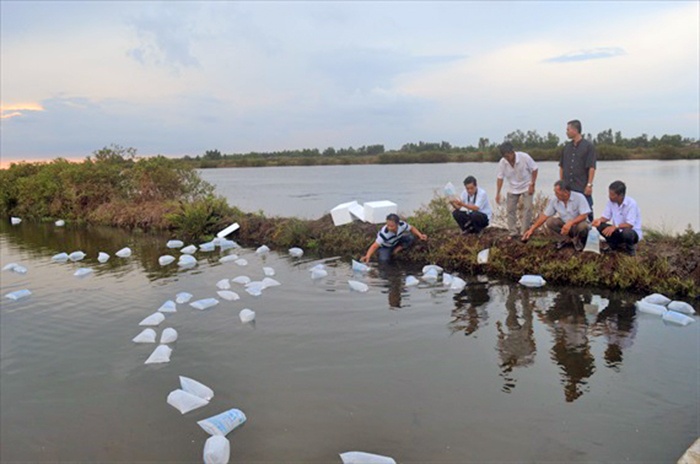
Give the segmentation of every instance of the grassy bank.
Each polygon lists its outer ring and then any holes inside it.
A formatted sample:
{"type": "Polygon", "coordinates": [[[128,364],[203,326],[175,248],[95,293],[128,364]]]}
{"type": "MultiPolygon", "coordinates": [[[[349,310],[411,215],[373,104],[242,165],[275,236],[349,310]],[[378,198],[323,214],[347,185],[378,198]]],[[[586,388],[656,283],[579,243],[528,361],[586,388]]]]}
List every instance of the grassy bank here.
{"type": "MultiPolygon", "coordinates": [[[[70,163],[64,160],[56,160],[50,163],[22,163],[0,172],[0,212],[4,217],[17,216],[29,221],[64,219],[74,222],[145,230],[166,230],[174,237],[194,241],[204,241],[234,221],[242,225],[235,237],[242,245],[255,246],[263,244],[283,252],[294,246],[302,247],[309,254],[321,257],[333,256],[360,257],[374,238],[379,226],[359,222],[335,228],[329,215],[316,220],[272,217],[244,212],[227,204],[225,199],[214,196],[212,187],[201,180],[192,166],[161,157],[138,160],[126,153],[111,149],[98,152],[84,163],[70,163]]],[[[525,273],[540,274],[551,283],[606,287],[646,292],[660,292],[680,298],[700,298],[700,233],[689,230],[682,235],[650,234],[640,244],[635,258],[614,254],[598,255],[587,253],[576,253],[571,249],[555,250],[551,241],[538,236],[526,244],[508,241],[506,229],[490,226],[480,237],[460,235],[444,200],[437,197],[407,220],[430,236],[429,241],[419,244],[400,258],[418,264],[437,263],[452,271],[467,274],[482,273],[515,280],[525,273]],[[491,248],[489,264],[479,265],[476,261],[477,253],[485,248],[491,248]]]]}

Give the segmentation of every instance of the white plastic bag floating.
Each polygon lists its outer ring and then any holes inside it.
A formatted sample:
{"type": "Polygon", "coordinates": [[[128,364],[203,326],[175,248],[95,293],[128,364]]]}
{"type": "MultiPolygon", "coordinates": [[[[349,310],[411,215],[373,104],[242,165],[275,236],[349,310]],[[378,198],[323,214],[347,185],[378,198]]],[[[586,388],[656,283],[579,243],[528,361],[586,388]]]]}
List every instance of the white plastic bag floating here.
{"type": "Polygon", "coordinates": [[[55,226],[57,227],[61,227],[65,226],[65,221],[63,220],[59,220],[55,221],[55,226]]]}
{"type": "Polygon", "coordinates": [[[181,389],[189,393],[208,401],[214,397],[214,391],[207,386],[193,379],[183,376],[179,376],[180,383],[181,389]]]}
{"type": "Polygon", "coordinates": [[[265,288],[265,285],[260,281],[253,281],[246,285],[245,291],[249,294],[253,296],[260,296],[262,292],[265,288]]]}
{"type": "Polygon", "coordinates": [[[183,304],[189,302],[193,296],[193,295],[187,292],[181,292],[176,295],[176,303],[179,304],[183,304]]]}
{"type": "Polygon", "coordinates": [[[169,313],[176,312],[177,310],[175,302],[171,300],[166,300],[168,301],[164,302],[158,310],[160,312],[169,313]]]}
{"type": "Polygon", "coordinates": [[[592,252],[600,255],[600,234],[596,227],[591,227],[588,233],[586,242],[583,252],[592,252]]]}
{"type": "Polygon", "coordinates": [[[170,361],[170,357],[173,350],[166,345],[159,345],[152,353],[149,357],[145,362],[145,364],[163,363],[167,363],[170,361]]]}
{"type": "Polygon", "coordinates": [[[270,249],[270,248],[265,245],[263,245],[258,248],[257,248],[255,253],[258,255],[263,255],[269,253],[270,249]]]}
{"type": "Polygon", "coordinates": [[[167,403],[180,411],[183,415],[191,411],[207,405],[209,404],[209,402],[197,396],[180,389],[178,389],[169,393],[167,397],[167,403]]]}
{"type": "Polygon", "coordinates": [[[174,262],[176,258],[170,255],[164,255],[159,257],[158,261],[160,266],[165,266],[170,264],[174,262]]]}
{"type": "Polygon", "coordinates": [[[13,225],[17,225],[21,223],[22,221],[22,219],[17,217],[11,217],[11,224],[13,225]]]}
{"type": "Polygon", "coordinates": [[[368,453],[364,452],[352,451],[340,454],[343,464],[396,464],[396,461],[391,457],[368,453]]]}
{"type": "Polygon", "coordinates": [[[240,319],[243,323],[247,323],[252,321],[254,320],[256,315],[255,312],[247,308],[246,308],[242,310],[241,310],[239,314],[240,319]]]}
{"type": "Polygon", "coordinates": [[[5,298],[12,299],[10,300],[16,301],[28,297],[33,293],[27,289],[22,289],[5,294],[5,298]]]}
{"type": "Polygon", "coordinates": [[[362,293],[367,292],[369,289],[368,285],[364,283],[358,281],[352,280],[348,280],[348,283],[351,289],[351,290],[356,291],[362,293]]]}
{"type": "Polygon", "coordinates": [[[438,271],[434,268],[430,268],[422,275],[421,279],[431,284],[437,282],[438,278],[438,271]]]}
{"type": "Polygon", "coordinates": [[[419,280],[415,277],[410,275],[406,277],[405,285],[408,287],[415,286],[419,284],[419,280]]]}
{"type": "Polygon", "coordinates": [[[665,306],[671,302],[671,299],[662,294],[654,293],[645,297],[644,297],[642,301],[653,304],[665,306]]]}
{"type": "Polygon", "coordinates": [[[529,287],[540,287],[546,285],[546,280],[542,276],[538,275],[523,275],[519,281],[520,284],[529,287]]]}
{"type": "Polygon", "coordinates": [[[211,252],[215,250],[215,244],[212,242],[207,242],[199,245],[199,250],[203,252],[211,252]]]}
{"type": "Polygon", "coordinates": [[[137,343],[155,343],[156,339],[156,331],[150,328],[145,329],[132,339],[132,342],[137,343]]]}
{"type": "Polygon", "coordinates": [[[261,282],[263,286],[263,288],[267,288],[272,287],[281,286],[280,282],[274,279],[269,277],[265,277],[261,282]]]}
{"type": "Polygon", "coordinates": [[[263,271],[265,276],[267,276],[271,277],[275,275],[275,270],[271,267],[263,267],[263,271]]]}
{"type": "Polygon", "coordinates": [[[178,266],[183,267],[189,267],[193,266],[197,264],[197,259],[192,256],[188,254],[184,254],[179,257],[178,264],[178,266]]]}
{"type": "Polygon", "coordinates": [[[75,251],[69,254],[68,258],[72,261],[79,261],[85,258],[86,254],[84,252],[80,251],[75,251]]]}
{"type": "Polygon", "coordinates": [[[203,458],[204,464],[228,464],[230,457],[230,443],[226,437],[218,435],[209,437],[206,441],[203,452],[203,458]]]}
{"type": "Polygon", "coordinates": [[[445,196],[452,197],[456,195],[456,189],[454,185],[450,182],[449,182],[444,186],[443,191],[445,196]]]}
{"type": "Polygon", "coordinates": [[[663,316],[667,311],[666,307],[661,305],[651,303],[641,300],[635,303],[637,310],[643,313],[659,316],[663,316]]]}
{"type": "Polygon", "coordinates": [[[298,247],[293,247],[288,250],[289,254],[294,258],[300,258],[304,255],[304,250],[298,247]]]}
{"type": "Polygon", "coordinates": [[[67,253],[63,252],[52,256],[51,261],[56,262],[65,262],[69,259],[69,255],[67,253]]]}
{"type": "Polygon", "coordinates": [[[225,256],[224,256],[219,259],[219,262],[222,263],[232,262],[240,258],[237,256],[239,255],[233,254],[225,256]]]}
{"type": "Polygon", "coordinates": [[[176,249],[182,248],[184,246],[184,242],[183,242],[179,240],[171,240],[166,243],[167,248],[176,249]]]}
{"type": "Polygon", "coordinates": [[[121,249],[115,253],[116,256],[122,258],[127,258],[131,256],[132,255],[132,251],[130,248],[126,247],[121,249]]]}
{"type": "Polygon", "coordinates": [[[98,255],[98,262],[102,263],[106,263],[110,258],[110,255],[106,253],[103,252],[99,252],[98,255]]]}
{"type": "Polygon", "coordinates": [[[246,285],[251,282],[251,279],[247,276],[237,276],[236,278],[232,279],[232,282],[239,284],[246,285]]]}
{"type": "Polygon", "coordinates": [[[235,263],[236,264],[240,266],[245,266],[249,263],[248,262],[247,260],[243,258],[240,258],[234,261],[235,263]]]}
{"type": "Polygon", "coordinates": [[[22,275],[27,273],[28,271],[28,269],[24,266],[17,264],[13,267],[12,271],[15,273],[20,274],[22,275]]]}
{"type": "Polygon", "coordinates": [[[485,264],[488,262],[490,251],[490,247],[479,252],[477,256],[477,263],[480,264],[485,264]]]}
{"type": "Polygon", "coordinates": [[[451,286],[454,278],[451,274],[444,272],[442,278],[443,286],[447,287],[451,286]]]}
{"type": "Polygon", "coordinates": [[[675,311],[668,311],[662,315],[662,319],[667,322],[673,323],[678,325],[685,326],[695,321],[693,318],[675,311]]]}
{"type": "Polygon", "coordinates": [[[240,299],[240,296],[236,293],[232,291],[224,290],[222,291],[217,291],[217,294],[223,299],[229,301],[236,301],[240,299]]]}
{"type": "Polygon", "coordinates": [[[225,436],[239,426],[246,422],[247,419],[244,413],[240,410],[234,408],[203,420],[196,422],[203,430],[211,435],[216,435],[225,436]]]}
{"type": "Polygon", "coordinates": [[[197,251],[197,247],[194,245],[189,245],[189,246],[182,248],[180,251],[185,254],[193,254],[197,251]]]}
{"type": "Polygon", "coordinates": [[[369,271],[371,269],[365,264],[360,262],[353,259],[352,262],[352,270],[355,272],[364,273],[369,271]]]}
{"type": "Polygon", "coordinates": [[[231,288],[231,286],[229,282],[229,279],[221,279],[221,280],[217,282],[216,287],[220,289],[221,290],[226,290],[231,288]]]}
{"type": "Polygon", "coordinates": [[[14,269],[19,265],[16,263],[9,263],[3,267],[2,270],[3,271],[14,271],[14,269]]]}
{"type": "Polygon", "coordinates": [[[234,248],[238,248],[239,246],[236,242],[231,240],[221,239],[219,243],[220,250],[225,250],[234,248]]]}
{"type": "Polygon", "coordinates": [[[427,265],[422,268],[422,271],[424,274],[428,272],[433,271],[437,274],[443,272],[443,268],[437,265],[432,264],[428,265],[427,265]]]}
{"type": "Polygon", "coordinates": [[[173,328],[168,328],[164,329],[161,335],[160,343],[162,344],[166,344],[173,343],[178,340],[178,332],[173,328]]]}
{"type": "Polygon", "coordinates": [[[454,276],[451,283],[450,288],[451,290],[456,292],[460,292],[464,289],[466,285],[466,281],[456,276],[454,276]]]}
{"type": "Polygon", "coordinates": [[[217,237],[219,238],[223,238],[235,231],[239,229],[239,224],[234,222],[234,223],[217,233],[217,237]]]}
{"type": "Polygon", "coordinates": [[[325,265],[321,263],[319,263],[309,269],[310,272],[312,272],[316,270],[325,270],[325,265]]]}
{"type": "Polygon", "coordinates": [[[94,271],[90,268],[80,268],[76,270],[73,275],[76,277],[84,277],[92,273],[94,271]]]}
{"type": "Polygon", "coordinates": [[[164,314],[160,312],[155,312],[142,320],[139,324],[139,326],[158,326],[165,318],[164,314]]]}
{"type": "Polygon", "coordinates": [[[695,310],[692,305],[685,302],[679,301],[671,301],[667,306],[668,309],[681,313],[691,315],[695,314],[695,310]]]}
{"type": "Polygon", "coordinates": [[[195,309],[204,310],[212,307],[218,304],[219,302],[217,299],[213,298],[208,298],[204,299],[201,299],[190,303],[190,306],[194,307],[195,309]]]}
{"type": "Polygon", "coordinates": [[[316,269],[311,272],[311,277],[313,280],[317,280],[325,277],[329,274],[328,273],[325,269],[316,269]]]}

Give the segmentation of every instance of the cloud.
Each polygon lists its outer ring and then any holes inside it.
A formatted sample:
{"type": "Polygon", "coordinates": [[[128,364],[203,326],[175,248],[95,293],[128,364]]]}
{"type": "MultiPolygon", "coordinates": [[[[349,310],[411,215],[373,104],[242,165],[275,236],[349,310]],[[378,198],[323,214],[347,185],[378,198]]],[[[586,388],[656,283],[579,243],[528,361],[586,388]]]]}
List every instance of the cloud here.
{"type": "Polygon", "coordinates": [[[599,48],[573,51],[565,54],[542,60],[545,62],[555,63],[594,60],[595,59],[609,58],[618,56],[627,55],[624,49],[620,47],[601,47],[599,48]]]}
{"type": "Polygon", "coordinates": [[[27,112],[44,111],[44,108],[40,104],[36,103],[24,103],[20,104],[0,105],[0,119],[9,119],[15,117],[23,116],[27,112]]]}

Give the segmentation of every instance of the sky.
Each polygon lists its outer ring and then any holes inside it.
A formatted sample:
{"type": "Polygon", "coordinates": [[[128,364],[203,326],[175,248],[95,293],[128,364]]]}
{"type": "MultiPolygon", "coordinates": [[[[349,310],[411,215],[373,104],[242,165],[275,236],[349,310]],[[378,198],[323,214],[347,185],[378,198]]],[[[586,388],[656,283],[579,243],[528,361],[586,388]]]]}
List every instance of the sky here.
{"type": "Polygon", "coordinates": [[[110,144],[136,148],[140,155],[195,156],[214,149],[228,153],[383,144],[389,150],[410,142],[448,142],[458,146],[477,145],[480,136],[498,142],[515,129],[554,132],[564,141],[566,121],[581,119],[584,133],[594,134],[610,128],[626,136],[676,134],[700,140],[700,2],[694,1],[540,1],[363,2],[359,1],[263,2],[16,1],[0,0],[0,154],[2,161],[84,157],[110,144]]]}

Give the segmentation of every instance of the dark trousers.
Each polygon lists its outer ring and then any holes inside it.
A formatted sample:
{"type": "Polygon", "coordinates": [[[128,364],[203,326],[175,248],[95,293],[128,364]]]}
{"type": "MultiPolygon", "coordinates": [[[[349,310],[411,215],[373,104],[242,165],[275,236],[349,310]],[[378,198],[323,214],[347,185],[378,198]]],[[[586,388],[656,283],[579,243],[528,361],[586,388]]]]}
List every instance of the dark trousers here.
{"type": "Polygon", "coordinates": [[[473,211],[469,213],[462,210],[456,210],[451,214],[460,227],[462,231],[469,233],[478,233],[483,229],[489,225],[489,220],[486,214],[478,211],[473,211]]]}
{"type": "MultiPolygon", "coordinates": [[[[609,237],[605,237],[605,239],[612,249],[616,249],[623,245],[628,252],[633,249],[635,244],[637,244],[639,240],[637,233],[631,228],[622,228],[624,229],[617,228],[609,237]]],[[[612,224],[607,223],[603,223],[598,226],[598,231],[602,234],[603,230],[612,224]]]]}
{"type": "Polygon", "coordinates": [[[399,238],[399,239],[394,247],[382,246],[378,248],[377,253],[378,259],[380,263],[385,263],[391,260],[394,251],[397,246],[401,246],[403,250],[410,248],[413,244],[415,240],[414,234],[407,232],[399,238]]]}

